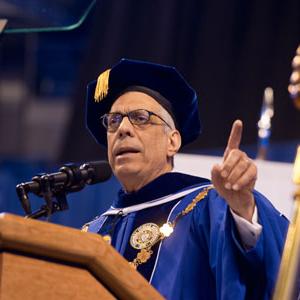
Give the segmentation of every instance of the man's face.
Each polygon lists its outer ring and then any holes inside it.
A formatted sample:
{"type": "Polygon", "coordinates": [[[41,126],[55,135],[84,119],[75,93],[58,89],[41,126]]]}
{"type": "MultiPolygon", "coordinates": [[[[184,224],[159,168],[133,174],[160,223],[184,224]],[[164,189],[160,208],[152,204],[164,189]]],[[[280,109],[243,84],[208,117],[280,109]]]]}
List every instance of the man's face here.
{"type": "MultiPolygon", "coordinates": [[[[129,121],[128,117],[124,117],[118,129],[114,132],[107,132],[108,150],[108,159],[114,173],[124,186],[126,190],[136,190],[135,185],[139,188],[155,178],[171,169],[169,161],[170,151],[170,142],[169,135],[172,130],[159,118],[152,116],[151,119],[152,122],[144,125],[134,125],[129,121]]],[[[173,122],[169,114],[150,96],[141,92],[131,91],[120,96],[114,103],[110,111],[111,113],[116,112],[124,114],[139,109],[144,109],[153,112],[165,120],[169,124],[173,122]]]]}

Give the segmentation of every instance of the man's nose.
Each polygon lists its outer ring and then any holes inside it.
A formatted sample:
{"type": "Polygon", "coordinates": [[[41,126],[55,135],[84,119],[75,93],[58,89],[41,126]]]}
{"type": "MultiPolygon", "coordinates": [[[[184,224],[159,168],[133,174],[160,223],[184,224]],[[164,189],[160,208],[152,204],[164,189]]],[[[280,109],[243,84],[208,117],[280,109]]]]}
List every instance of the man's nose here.
{"type": "Polygon", "coordinates": [[[119,137],[126,136],[133,136],[134,134],[134,128],[132,124],[129,120],[128,116],[124,116],[120,124],[118,129],[118,133],[119,137]]]}

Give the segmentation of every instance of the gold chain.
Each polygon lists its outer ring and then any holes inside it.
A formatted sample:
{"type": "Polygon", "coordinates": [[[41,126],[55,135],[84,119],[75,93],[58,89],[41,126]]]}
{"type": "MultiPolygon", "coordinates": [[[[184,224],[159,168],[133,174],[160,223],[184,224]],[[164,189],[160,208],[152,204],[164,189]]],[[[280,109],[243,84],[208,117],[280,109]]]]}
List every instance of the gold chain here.
{"type": "Polygon", "coordinates": [[[176,225],[176,224],[181,217],[186,215],[192,211],[194,209],[198,202],[199,202],[206,197],[208,193],[213,187],[211,186],[204,189],[187,205],[185,209],[178,214],[175,218],[173,222],[169,222],[162,224],[164,225],[160,227],[160,238],[155,241],[152,245],[146,248],[141,249],[137,254],[136,258],[131,262],[129,262],[129,265],[135,269],[140,265],[147,262],[150,258],[153,253],[152,248],[154,245],[166,238],[170,236],[174,229],[176,225]]]}

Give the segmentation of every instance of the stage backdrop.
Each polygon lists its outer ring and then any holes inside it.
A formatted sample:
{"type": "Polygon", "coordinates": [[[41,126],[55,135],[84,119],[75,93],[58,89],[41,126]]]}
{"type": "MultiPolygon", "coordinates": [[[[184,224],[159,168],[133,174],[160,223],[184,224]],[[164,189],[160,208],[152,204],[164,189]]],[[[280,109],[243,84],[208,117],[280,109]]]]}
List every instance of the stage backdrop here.
{"type": "MultiPolygon", "coordinates": [[[[74,227],[79,228],[86,222],[105,211],[109,206],[112,199],[117,196],[120,185],[114,176],[109,181],[92,186],[88,186],[79,192],[68,195],[69,210],[55,214],[51,219],[52,222],[74,227]]],[[[292,175],[292,164],[264,161],[257,161],[259,173],[256,189],[263,193],[271,200],[275,207],[289,218],[291,218],[292,206],[292,195],[294,190],[294,186],[291,179],[292,175]]],[[[17,183],[28,181],[35,175],[42,172],[52,173],[58,171],[58,167],[50,167],[42,163],[30,164],[31,163],[2,162],[0,165],[0,212],[8,212],[20,215],[24,214],[16,194],[15,187],[17,183]]],[[[221,161],[222,157],[212,156],[177,154],[175,161],[175,171],[180,171],[198,176],[210,178],[210,171],[213,164],[221,161]]],[[[30,194],[31,203],[34,208],[39,208],[43,203],[42,199],[30,194]]]]}
{"type": "MultiPolygon", "coordinates": [[[[267,161],[256,160],[258,168],[258,179],[256,185],[256,189],[270,199],[274,206],[287,217],[290,219],[292,215],[293,200],[292,198],[293,192],[295,188],[292,181],[292,174],[293,164],[289,163],[283,163],[267,161]]],[[[179,154],[175,160],[175,171],[183,172],[203,177],[210,178],[210,172],[213,165],[222,161],[222,157],[212,156],[195,155],[179,154]]]]}

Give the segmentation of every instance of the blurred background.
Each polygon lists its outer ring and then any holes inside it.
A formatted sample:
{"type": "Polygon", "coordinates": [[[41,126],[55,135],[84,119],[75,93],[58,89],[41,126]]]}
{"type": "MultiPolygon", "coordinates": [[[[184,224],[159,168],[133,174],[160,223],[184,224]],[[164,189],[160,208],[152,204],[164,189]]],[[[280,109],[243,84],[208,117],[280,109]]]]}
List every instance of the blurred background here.
{"type": "MultiPolygon", "coordinates": [[[[202,155],[222,155],[232,123],[237,117],[244,121],[243,148],[253,158],[257,157],[259,140],[257,123],[260,118],[265,88],[272,87],[274,114],[268,136],[267,148],[263,158],[270,161],[293,162],[300,137],[300,112],[295,109],[287,89],[291,72],[291,63],[300,40],[300,0],[225,1],[191,0],[184,2],[177,0],[113,0],[109,1],[99,0],[26,0],[0,0],[0,19],[6,19],[7,23],[0,34],[0,210],[24,215],[15,192],[15,184],[27,181],[40,172],[53,172],[66,162],[75,162],[79,164],[86,161],[107,159],[105,150],[94,141],[85,128],[85,94],[87,82],[97,78],[100,73],[114,64],[122,57],[144,60],[175,66],[198,92],[200,99],[199,113],[203,124],[203,134],[193,143],[182,149],[183,153],[202,155]]],[[[52,221],[70,226],[79,227],[108,207],[110,198],[117,193],[119,183],[113,178],[106,183],[88,187],[81,192],[68,196],[70,210],[54,215],[52,221]]],[[[35,205],[40,206],[43,200],[30,196],[35,205]]]]}

